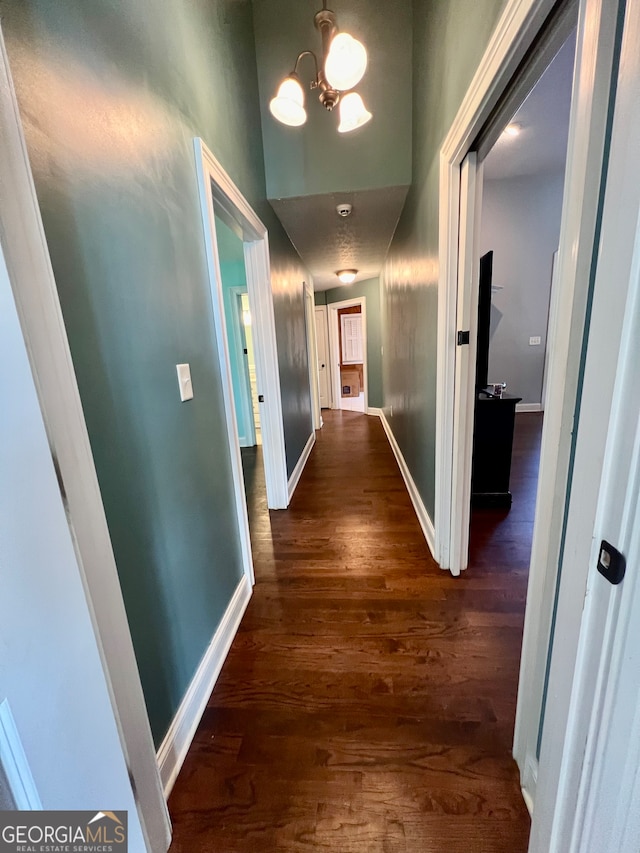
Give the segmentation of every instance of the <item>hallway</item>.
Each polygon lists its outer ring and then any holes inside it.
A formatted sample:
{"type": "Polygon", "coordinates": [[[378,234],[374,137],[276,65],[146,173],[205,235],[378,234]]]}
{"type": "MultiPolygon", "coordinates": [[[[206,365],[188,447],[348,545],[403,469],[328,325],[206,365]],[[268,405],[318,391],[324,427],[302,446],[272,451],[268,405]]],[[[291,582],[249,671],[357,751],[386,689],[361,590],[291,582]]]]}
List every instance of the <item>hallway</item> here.
{"type": "Polygon", "coordinates": [[[527,577],[521,564],[514,570],[488,546],[474,545],[474,566],[459,580],[438,569],[431,558],[379,418],[346,412],[323,411],[324,424],[288,511],[251,516],[256,582],[253,596],[169,802],[174,831],[173,853],[328,850],[337,853],[524,853],[530,826],[511,752],[518,668],[527,577]]]}

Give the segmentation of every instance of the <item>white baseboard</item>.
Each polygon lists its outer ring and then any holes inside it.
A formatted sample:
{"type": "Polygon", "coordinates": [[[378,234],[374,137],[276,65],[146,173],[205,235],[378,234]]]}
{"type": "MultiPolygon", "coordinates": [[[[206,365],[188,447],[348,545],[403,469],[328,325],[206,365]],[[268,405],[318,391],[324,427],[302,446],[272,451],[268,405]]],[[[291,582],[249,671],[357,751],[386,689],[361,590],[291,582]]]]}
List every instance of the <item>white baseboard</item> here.
{"type": "Polygon", "coordinates": [[[536,793],[538,769],[538,762],[533,756],[529,756],[525,763],[525,768],[522,780],[521,788],[524,800],[531,817],[533,816],[535,797],[536,793]]]}
{"type": "Polygon", "coordinates": [[[289,500],[291,500],[307,461],[315,442],[315,431],[313,431],[310,436],[292,473],[288,481],[288,494],[289,500]]]}
{"type": "Polygon", "coordinates": [[[516,413],[526,413],[541,412],[543,411],[543,407],[541,403],[517,403],[515,409],[516,413]]]}
{"type": "Polygon", "coordinates": [[[379,416],[393,452],[397,461],[406,486],[431,554],[435,561],[435,532],[433,523],[428,513],[404,458],[386,417],[383,413],[379,416]]]}
{"type": "Polygon", "coordinates": [[[187,690],[165,737],[157,752],[157,760],[165,797],[168,798],[183,763],[233,640],[252,593],[247,577],[243,575],[205,654],[187,690]]]}
{"type": "Polygon", "coordinates": [[[368,407],[366,413],[369,415],[375,416],[382,417],[383,411],[381,408],[372,407],[368,407]]]}

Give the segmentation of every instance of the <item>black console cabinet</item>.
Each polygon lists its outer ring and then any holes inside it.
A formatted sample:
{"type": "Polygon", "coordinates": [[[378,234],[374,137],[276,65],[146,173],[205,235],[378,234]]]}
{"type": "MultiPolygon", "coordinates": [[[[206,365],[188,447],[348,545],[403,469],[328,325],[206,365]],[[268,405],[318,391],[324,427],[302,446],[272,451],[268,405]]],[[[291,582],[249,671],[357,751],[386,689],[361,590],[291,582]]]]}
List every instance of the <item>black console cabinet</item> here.
{"type": "Polygon", "coordinates": [[[473,448],[472,487],[472,505],[480,506],[510,507],[512,498],[509,488],[516,404],[523,399],[506,393],[500,398],[480,391],[476,397],[473,448]]]}

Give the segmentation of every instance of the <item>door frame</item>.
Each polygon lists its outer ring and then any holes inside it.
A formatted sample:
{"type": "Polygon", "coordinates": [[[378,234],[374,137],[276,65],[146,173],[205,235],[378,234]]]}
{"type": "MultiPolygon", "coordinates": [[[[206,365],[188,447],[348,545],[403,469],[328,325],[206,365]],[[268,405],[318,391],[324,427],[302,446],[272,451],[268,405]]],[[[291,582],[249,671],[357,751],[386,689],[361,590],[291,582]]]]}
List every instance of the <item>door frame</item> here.
{"type": "Polygon", "coordinates": [[[0,210],[0,237],[46,429],[77,556],[77,561],[124,756],[132,783],[147,850],[167,850],[171,837],[171,826],[157,764],[156,755],[92,453],[34,184],[4,41],[0,29],[0,184],[3,188],[0,210]]]}
{"type": "Polygon", "coordinates": [[[340,405],[335,404],[341,400],[339,340],[339,318],[338,311],[343,308],[352,307],[357,305],[361,306],[363,346],[363,353],[364,415],[368,410],[368,369],[366,303],[366,297],[362,296],[329,304],[326,306],[328,310],[328,327],[331,364],[332,409],[341,409],[340,405]]]}
{"type": "MultiPolygon", "coordinates": [[[[323,326],[320,332],[324,338],[325,351],[326,355],[326,367],[328,374],[328,380],[327,385],[329,401],[329,408],[333,409],[333,384],[331,366],[331,354],[329,338],[327,304],[315,305],[314,319],[318,310],[323,314],[323,326]]],[[[316,324],[316,342],[318,338],[317,322],[316,324]]],[[[318,374],[318,383],[319,381],[319,372],[318,374]]]]}
{"type": "Polygon", "coordinates": [[[315,304],[313,288],[309,282],[303,281],[303,289],[308,363],[310,392],[312,407],[312,415],[314,431],[321,429],[322,423],[320,402],[318,360],[315,317],[315,304]]]}
{"type": "Polygon", "coordinates": [[[558,278],[557,274],[558,262],[558,249],[553,253],[552,260],[551,282],[547,320],[546,336],[541,397],[540,410],[544,412],[546,410],[548,387],[549,368],[552,356],[552,338],[555,337],[556,320],[558,308],[558,289],[557,284],[558,278]]]}
{"type": "Polygon", "coordinates": [[[454,397],[453,446],[456,453],[452,483],[452,507],[458,508],[459,514],[460,536],[452,538],[450,546],[450,568],[453,574],[459,574],[452,567],[466,568],[466,557],[469,547],[471,512],[471,472],[475,410],[476,383],[477,333],[478,328],[480,219],[482,206],[483,164],[478,162],[477,153],[470,151],[463,160],[460,169],[460,234],[458,251],[459,265],[456,328],[469,330],[469,340],[466,358],[456,358],[455,368],[454,397]]]}
{"type": "Polygon", "coordinates": [[[253,571],[242,466],[233,398],[228,351],[221,276],[215,224],[215,212],[222,211],[238,227],[243,241],[247,288],[253,323],[253,336],[258,386],[263,399],[260,403],[260,421],[268,508],[273,509],[287,509],[289,501],[282,406],[276,337],[267,230],[226,172],[200,138],[194,138],[194,144],[197,178],[208,272],[212,301],[218,355],[222,378],[223,394],[236,500],[236,512],[241,533],[245,573],[253,584],[253,571]]]}
{"type": "MultiPolygon", "coordinates": [[[[534,801],[538,768],[537,746],[569,468],[579,370],[601,196],[604,156],[617,21],[617,4],[599,0],[579,0],[576,56],[558,264],[558,310],[548,382],[549,406],[545,416],[518,695],[513,753],[519,765],[524,796],[530,809],[534,801]]],[[[462,212],[476,210],[473,197],[461,198],[461,165],[551,11],[553,0],[509,0],[469,89],[440,151],[440,210],[436,435],[436,492],[435,515],[436,557],[440,565],[457,576],[466,564],[462,546],[464,512],[459,500],[471,475],[469,432],[454,428],[464,407],[466,430],[473,430],[473,395],[461,400],[456,411],[455,382],[457,358],[469,355],[456,353],[457,310],[461,283],[458,274],[460,236],[464,227],[461,218],[462,212]]],[[[478,182],[470,180],[467,185],[472,191],[478,182]]]]}
{"type": "Polygon", "coordinates": [[[638,4],[627,3],[616,86],[606,188],[597,250],[590,316],[585,334],[580,397],[557,602],[556,630],[552,649],[540,763],[540,782],[531,838],[531,853],[616,853],[637,848],[640,826],[638,804],[640,745],[637,738],[640,661],[637,639],[637,622],[640,611],[640,583],[637,570],[640,553],[640,395],[636,373],[640,352],[640,167],[637,152],[640,141],[640,105],[638,98],[640,11],[638,4]],[[602,539],[615,545],[627,558],[628,572],[620,585],[611,585],[596,571],[602,539]]]}

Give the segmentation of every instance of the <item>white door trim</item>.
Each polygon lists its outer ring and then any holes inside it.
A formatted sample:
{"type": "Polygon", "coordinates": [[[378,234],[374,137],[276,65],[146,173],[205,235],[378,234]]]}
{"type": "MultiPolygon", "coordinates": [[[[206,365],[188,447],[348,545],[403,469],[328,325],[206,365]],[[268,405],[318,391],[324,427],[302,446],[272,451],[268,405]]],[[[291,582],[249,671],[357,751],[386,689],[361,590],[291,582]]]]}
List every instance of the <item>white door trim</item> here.
{"type": "Polygon", "coordinates": [[[548,388],[549,367],[551,362],[552,354],[552,342],[556,336],[558,304],[559,294],[557,269],[558,271],[558,249],[553,253],[552,260],[551,285],[550,292],[543,371],[543,378],[541,394],[541,402],[538,409],[529,409],[521,408],[523,404],[517,404],[516,411],[544,411],[546,407],[548,388]]]}
{"type": "Polygon", "coordinates": [[[458,245],[460,230],[460,167],[474,140],[488,119],[553,6],[553,0],[509,0],[499,20],[479,66],[441,149],[440,158],[438,326],[435,499],[434,523],[437,559],[442,568],[451,568],[450,553],[452,529],[456,526],[452,504],[454,447],[453,436],[456,357],[456,334],[458,245]]]}
{"type": "Polygon", "coordinates": [[[48,437],[75,546],[78,564],[123,750],[130,775],[147,848],[156,852],[169,847],[171,828],[156,762],[156,757],[96,472],[30,167],[3,39],[0,35],[0,185],[3,189],[0,210],[0,236],[48,437]]]}
{"type": "MultiPolygon", "coordinates": [[[[246,540],[243,545],[245,571],[249,572],[251,557],[247,522],[245,531],[246,506],[240,454],[231,389],[217,241],[215,235],[215,209],[224,210],[242,231],[248,294],[253,321],[252,327],[259,392],[265,399],[259,406],[268,507],[272,509],[283,509],[288,507],[288,483],[273,300],[271,285],[267,230],[225,171],[200,138],[194,138],[194,147],[205,245],[225,403],[229,440],[236,494],[236,509],[243,536],[246,540]]],[[[253,568],[249,576],[253,584],[253,568]]]]}
{"type": "Polygon", "coordinates": [[[461,197],[459,255],[459,272],[456,329],[469,330],[469,343],[464,352],[458,354],[455,365],[454,400],[454,412],[458,415],[453,422],[452,506],[459,509],[460,537],[452,537],[449,568],[455,576],[467,568],[471,511],[471,485],[475,408],[474,403],[476,394],[475,373],[477,346],[479,283],[479,223],[481,210],[483,166],[478,162],[476,152],[469,152],[462,163],[460,175],[461,197]]]}
{"type": "Polygon", "coordinates": [[[640,142],[640,101],[638,97],[640,20],[639,4],[627,3],[600,240],[586,349],[559,590],[539,772],[539,786],[531,838],[531,853],[614,853],[639,849],[640,814],[634,792],[638,792],[640,661],[638,641],[640,532],[640,393],[637,376],[640,353],[640,166],[637,153],[640,142]],[[627,556],[627,574],[619,586],[611,586],[596,570],[601,540],[606,539],[627,556]]]}
{"type": "Polygon", "coordinates": [[[333,383],[331,367],[331,353],[328,332],[328,317],[326,305],[315,305],[315,312],[320,311],[322,315],[322,327],[319,332],[316,324],[316,341],[319,334],[323,336],[324,340],[324,347],[326,362],[327,378],[327,388],[329,408],[333,408],[333,383]]]}
{"type": "MultiPolygon", "coordinates": [[[[534,784],[537,765],[537,732],[541,706],[571,446],[574,408],[601,184],[602,166],[618,4],[599,0],[580,0],[574,82],[558,265],[558,315],[549,380],[550,407],[545,416],[539,481],[518,697],[514,750],[524,784],[526,775],[534,784]]],[[[458,114],[443,145],[440,160],[440,218],[436,435],[436,479],[435,530],[437,559],[442,567],[457,570],[451,563],[453,536],[461,538],[460,507],[452,505],[453,461],[463,450],[454,446],[456,346],[456,317],[458,294],[458,249],[461,224],[460,165],[554,4],[540,0],[509,0],[458,114]]],[[[533,801],[536,790],[527,790],[527,796],[533,801]]]]}
{"type": "Polygon", "coordinates": [[[315,317],[315,305],[313,288],[309,282],[303,281],[304,290],[305,320],[309,374],[310,393],[312,405],[312,417],[314,430],[319,430],[322,426],[320,402],[318,358],[315,317]]]}
{"type": "Polygon", "coordinates": [[[366,297],[356,297],[356,298],[328,304],[328,324],[332,395],[332,408],[340,409],[341,392],[340,381],[340,364],[338,330],[338,310],[344,308],[360,305],[362,314],[363,352],[364,410],[367,414],[368,404],[368,377],[366,297]]]}
{"type": "Polygon", "coordinates": [[[457,279],[460,226],[460,167],[474,140],[487,121],[553,6],[553,0],[509,0],[499,20],[479,66],[441,149],[440,155],[438,331],[436,434],[435,511],[434,516],[437,560],[443,568],[450,568],[450,548],[455,510],[452,505],[454,444],[453,436],[456,357],[457,279]]]}

